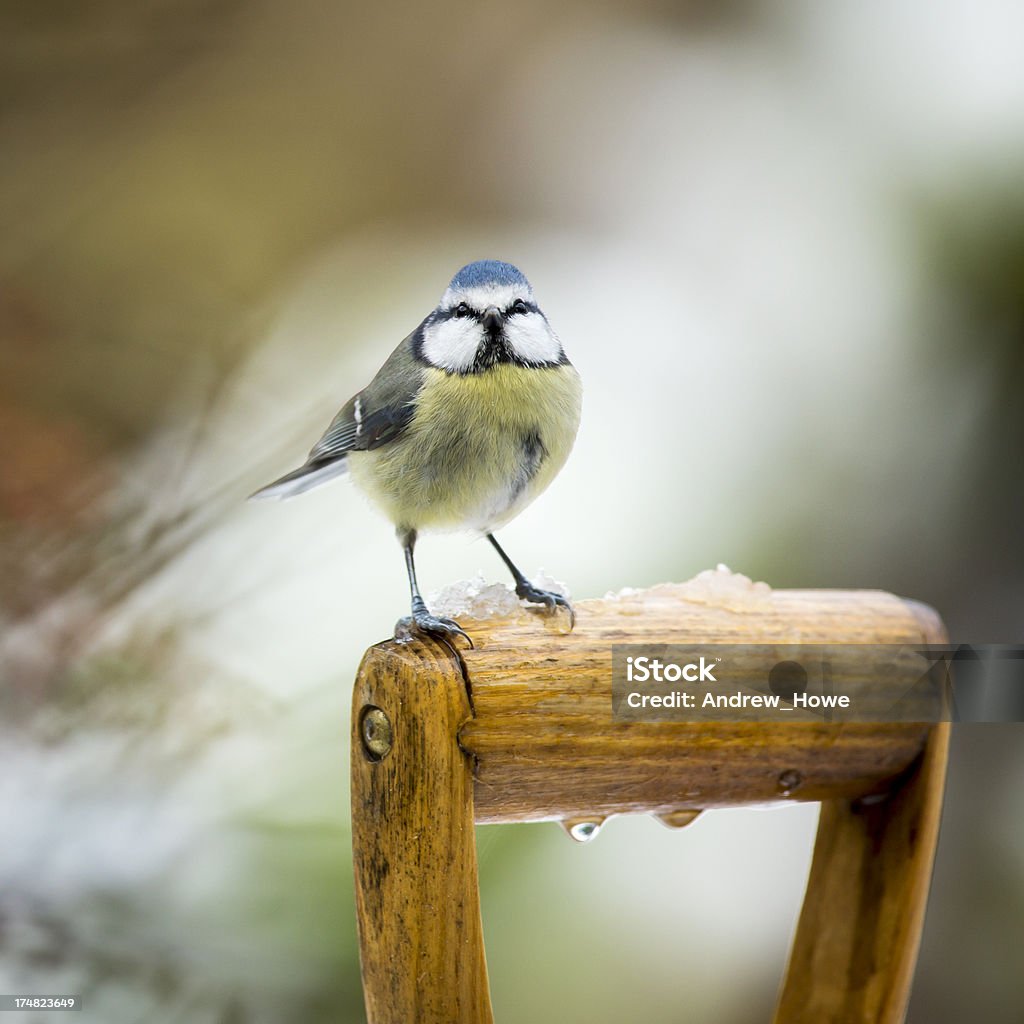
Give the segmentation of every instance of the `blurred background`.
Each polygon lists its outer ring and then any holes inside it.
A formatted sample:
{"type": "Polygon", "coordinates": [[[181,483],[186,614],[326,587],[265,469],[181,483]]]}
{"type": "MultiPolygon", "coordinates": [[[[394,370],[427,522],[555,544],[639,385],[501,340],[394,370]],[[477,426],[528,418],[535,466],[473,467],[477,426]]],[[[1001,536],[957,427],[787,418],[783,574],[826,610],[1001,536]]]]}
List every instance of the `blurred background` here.
{"type": "MultiPolygon", "coordinates": [[[[474,258],[497,257],[521,265],[587,385],[577,450],[552,489],[501,535],[521,566],[566,580],[576,598],[689,577],[719,562],[778,587],[879,587],[935,605],[958,643],[1024,640],[1024,401],[1024,7],[1007,2],[710,2],[357,4],[307,0],[97,0],[93,3],[0,4],[0,991],[82,994],[85,1022],[362,1021],[348,834],[348,701],[358,658],[407,608],[403,563],[390,527],[344,482],[285,505],[244,504],[247,493],[298,463],[334,413],[435,303],[454,270],[474,258]]],[[[495,1015],[501,1023],[768,1020],[810,863],[814,807],[710,813],[678,835],[647,819],[616,818],[584,848],[550,824],[479,829],[483,906],[495,1015]]],[[[1024,1020],[1024,747],[1020,726],[970,726],[955,732],[943,834],[909,1021],[1024,1020]]],[[[506,579],[490,547],[462,536],[421,543],[420,578],[428,591],[472,575],[506,579]]]]}

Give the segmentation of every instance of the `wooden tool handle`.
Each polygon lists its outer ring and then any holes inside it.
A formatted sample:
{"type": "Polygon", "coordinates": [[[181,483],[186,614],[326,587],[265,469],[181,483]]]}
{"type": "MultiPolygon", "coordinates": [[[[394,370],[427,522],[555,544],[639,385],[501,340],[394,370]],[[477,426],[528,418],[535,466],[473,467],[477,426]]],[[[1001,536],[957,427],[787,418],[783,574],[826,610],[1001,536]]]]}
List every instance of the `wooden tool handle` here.
{"type": "Polygon", "coordinates": [[[458,747],[457,733],[471,713],[458,660],[441,644],[413,642],[384,644],[369,651],[360,670],[353,696],[351,767],[354,872],[364,994],[369,1024],[488,1024],[492,1021],[481,924],[474,826],[471,762],[458,747]]]}
{"type": "Polygon", "coordinates": [[[898,1024],[905,1010],[923,917],[939,820],[949,727],[910,723],[777,725],[750,723],[615,722],[611,713],[611,647],[612,643],[944,644],[943,625],[929,608],[879,592],[775,591],[736,577],[712,574],[704,579],[577,605],[577,628],[568,636],[555,631],[556,621],[525,611],[503,620],[460,618],[477,648],[457,653],[440,643],[388,641],[366,652],[353,697],[352,766],[353,847],[363,977],[369,1024],[491,1024],[481,926],[473,822],[595,818],[621,812],[654,812],[685,822],[700,808],[788,799],[824,800],[809,886],[775,1024],[843,1022],[898,1024]]]}
{"type": "Polygon", "coordinates": [[[782,799],[813,801],[863,796],[884,790],[922,753],[929,731],[928,725],[911,723],[807,724],[644,722],[614,722],[611,712],[611,650],[613,644],[915,644],[942,641],[941,625],[917,604],[872,591],[772,591],[741,577],[712,575],[705,585],[664,585],[611,600],[583,601],[576,606],[576,627],[568,637],[551,630],[553,621],[525,611],[513,620],[462,620],[477,646],[463,655],[474,712],[460,731],[460,746],[475,759],[475,812],[478,823],[603,816],[623,812],[655,812],[759,803],[782,799]]]}

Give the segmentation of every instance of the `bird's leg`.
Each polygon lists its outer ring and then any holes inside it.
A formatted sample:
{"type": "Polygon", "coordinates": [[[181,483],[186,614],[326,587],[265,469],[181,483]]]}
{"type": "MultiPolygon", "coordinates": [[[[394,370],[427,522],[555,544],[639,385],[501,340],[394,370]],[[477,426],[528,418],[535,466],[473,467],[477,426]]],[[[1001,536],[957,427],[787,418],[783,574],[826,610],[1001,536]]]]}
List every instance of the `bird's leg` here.
{"type": "Polygon", "coordinates": [[[534,586],[513,563],[492,534],[488,533],[486,536],[513,576],[516,586],[516,593],[519,598],[534,603],[545,605],[548,610],[552,611],[558,607],[564,608],[569,612],[571,625],[575,624],[575,614],[569,601],[562,595],[534,586]]]}
{"type": "Polygon", "coordinates": [[[451,640],[457,636],[463,637],[472,648],[473,644],[467,633],[453,620],[431,615],[420,593],[416,576],[413,552],[417,536],[416,531],[399,529],[398,538],[403,547],[411,597],[411,616],[400,620],[396,625],[395,636],[407,636],[412,627],[423,633],[446,640],[451,640]]]}

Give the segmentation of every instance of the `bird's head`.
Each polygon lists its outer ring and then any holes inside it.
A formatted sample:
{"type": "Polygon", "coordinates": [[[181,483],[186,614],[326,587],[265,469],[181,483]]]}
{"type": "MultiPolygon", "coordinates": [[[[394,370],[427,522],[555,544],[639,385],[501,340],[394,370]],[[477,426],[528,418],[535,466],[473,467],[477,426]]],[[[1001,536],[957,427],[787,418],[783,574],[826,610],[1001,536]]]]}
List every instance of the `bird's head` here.
{"type": "Polygon", "coordinates": [[[529,282],[515,266],[493,259],[469,263],[454,276],[437,307],[422,324],[416,340],[416,351],[419,358],[430,365],[450,373],[467,374],[482,372],[503,362],[534,368],[559,365],[567,362],[560,341],[535,302],[529,282]]]}

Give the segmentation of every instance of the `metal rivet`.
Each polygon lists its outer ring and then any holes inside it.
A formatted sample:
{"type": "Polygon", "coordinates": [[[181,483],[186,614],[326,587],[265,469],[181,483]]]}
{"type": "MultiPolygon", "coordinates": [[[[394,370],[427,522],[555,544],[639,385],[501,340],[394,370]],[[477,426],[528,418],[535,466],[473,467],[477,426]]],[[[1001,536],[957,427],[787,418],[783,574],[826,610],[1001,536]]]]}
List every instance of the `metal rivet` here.
{"type": "Polygon", "coordinates": [[[391,749],[393,742],[393,732],[391,723],[384,711],[375,706],[369,705],[363,709],[361,716],[360,732],[364,748],[371,760],[378,761],[387,755],[391,749]]]}

